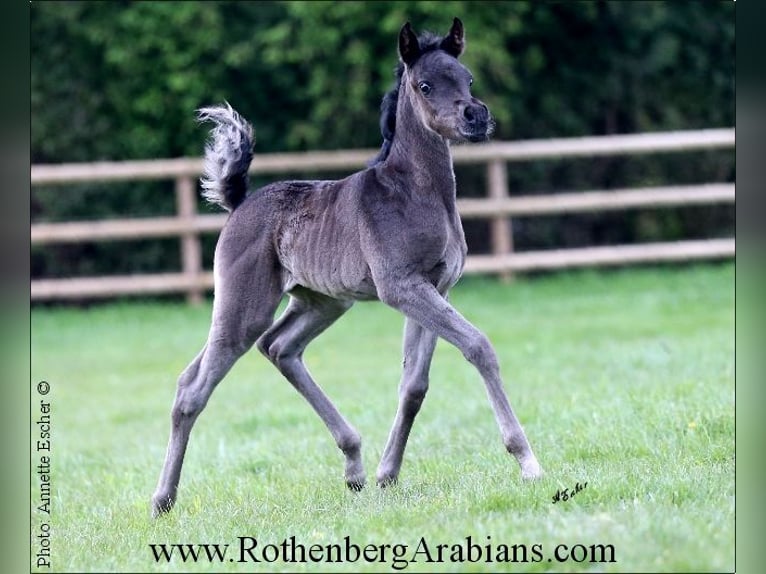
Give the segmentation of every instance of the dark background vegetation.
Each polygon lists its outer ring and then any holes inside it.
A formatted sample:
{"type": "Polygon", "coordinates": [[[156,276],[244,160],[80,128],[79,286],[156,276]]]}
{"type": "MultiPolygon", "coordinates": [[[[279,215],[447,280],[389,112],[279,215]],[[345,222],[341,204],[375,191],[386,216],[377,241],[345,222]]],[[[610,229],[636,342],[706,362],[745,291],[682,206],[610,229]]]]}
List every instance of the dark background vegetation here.
{"type": "MultiPolygon", "coordinates": [[[[256,125],[256,154],[270,152],[379,146],[378,116],[381,97],[392,83],[398,29],[408,19],[417,30],[446,31],[455,15],[465,23],[469,46],[463,60],[475,75],[474,93],[488,104],[497,121],[496,140],[577,136],[734,126],[735,31],[733,2],[406,2],[44,2],[31,5],[31,156],[32,164],[199,156],[207,131],[193,120],[196,107],[227,100],[256,125]]],[[[735,180],[734,151],[540,161],[510,165],[509,182],[511,195],[735,180]]],[[[514,220],[514,244],[519,250],[733,235],[734,207],[710,206],[514,220]]],[[[168,181],[33,188],[31,199],[31,221],[62,221],[170,214],[174,212],[173,183],[168,181]]],[[[32,277],[148,272],[180,268],[177,239],[42,246],[32,249],[32,277]]],[[[485,186],[483,167],[457,168],[459,196],[482,196],[485,186]]],[[[465,222],[471,252],[487,250],[487,224],[465,222]]],[[[206,237],[206,262],[209,266],[214,236],[206,237]]]]}

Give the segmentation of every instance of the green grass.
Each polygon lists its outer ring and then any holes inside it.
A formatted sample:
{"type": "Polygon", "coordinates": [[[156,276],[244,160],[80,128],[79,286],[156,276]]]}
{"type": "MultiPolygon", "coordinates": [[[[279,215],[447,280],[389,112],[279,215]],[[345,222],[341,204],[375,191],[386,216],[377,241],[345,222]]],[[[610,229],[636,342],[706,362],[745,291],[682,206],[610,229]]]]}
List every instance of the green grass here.
{"type": "MultiPolygon", "coordinates": [[[[494,342],[510,399],[547,474],[538,483],[521,483],[516,462],[505,452],[479,376],[457,350],[440,341],[431,372],[431,388],[412,433],[398,486],[383,491],[374,486],[374,474],[396,408],[402,317],[379,304],[359,304],[307,349],[306,362],[317,380],[361,434],[369,485],[357,495],[344,489],[342,456],[318,417],[257,350],[245,356],[218,388],[193,431],[176,508],[160,521],[149,520],[149,503],[164,455],[176,377],[198,351],[206,336],[211,307],[153,303],[108,304],[87,309],[35,309],[32,314],[32,421],[38,416],[37,380],[51,383],[52,425],[52,571],[391,571],[391,562],[347,564],[235,563],[237,536],[254,536],[261,546],[294,536],[302,545],[342,543],[346,535],[356,544],[407,544],[411,554],[423,536],[435,558],[437,544],[458,544],[468,536],[481,545],[542,544],[542,561],[511,564],[476,562],[429,564],[423,552],[405,571],[732,571],[734,564],[734,265],[566,273],[507,284],[469,277],[452,291],[451,301],[494,342]],[[150,543],[231,543],[225,563],[154,562],[150,543]],[[613,544],[615,563],[548,562],[557,544],[613,544]],[[551,503],[556,489],[573,488],[578,481],[588,486],[570,500],[551,503]]],[[[33,554],[37,551],[36,529],[43,516],[32,510],[33,554]]],[[[39,499],[39,484],[33,474],[32,501],[39,499]]]]}

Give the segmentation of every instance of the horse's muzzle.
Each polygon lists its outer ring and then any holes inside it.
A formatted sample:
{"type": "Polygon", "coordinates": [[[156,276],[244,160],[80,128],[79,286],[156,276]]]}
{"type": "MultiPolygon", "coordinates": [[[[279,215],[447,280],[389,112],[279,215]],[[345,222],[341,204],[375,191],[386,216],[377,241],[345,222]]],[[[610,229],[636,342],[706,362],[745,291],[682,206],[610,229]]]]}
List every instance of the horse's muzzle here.
{"type": "Polygon", "coordinates": [[[493,125],[487,106],[473,97],[472,101],[464,106],[462,112],[462,116],[463,124],[461,128],[461,135],[471,142],[486,141],[491,134],[493,125]]]}

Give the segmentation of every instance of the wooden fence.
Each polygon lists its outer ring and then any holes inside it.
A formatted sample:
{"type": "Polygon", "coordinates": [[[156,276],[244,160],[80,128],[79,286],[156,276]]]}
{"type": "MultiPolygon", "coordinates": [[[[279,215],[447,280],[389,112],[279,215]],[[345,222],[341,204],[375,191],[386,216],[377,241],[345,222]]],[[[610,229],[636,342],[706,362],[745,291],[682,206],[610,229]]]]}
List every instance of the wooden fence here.
{"type": "MultiPolygon", "coordinates": [[[[455,164],[485,164],[487,171],[487,197],[482,199],[458,199],[458,208],[462,218],[482,218],[491,220],[491,255],[469,255],[465,273],[501,273],[539,269],[557,269],[570,267],[733,257],[735,253],[734,238],[523,252],[514,252],[512,242],[512,217],[701,204],[735,203],[734,183],[723,183],[599,191],[581,191],[538,196],[508,196],[507,162],[552,158],[638,154],[730,148],[735,146],[734,128],[645,134],[504,142],[454,147],[453,154],[455,164]]],[[[212,272],[203,269],[200,234],[220,230],[228,216],[197,214],[197,181],[202,169],[202,158],[31,166],[31,185],[61,185],[85,182],[174,179],[178,215],[170,217],[117,219],[89,222],[37,223],[31,225],[31,244],[64,243],[177,236],[180,240],[182,272],[143,275],[31,280],[31,300],[108,297],[124,295],[186,292],[189,302],[199,302],[213,284],[212,272]]],[[[350,150],[325,152],[257,154],[250,171],[255,174],[357,170],[378,150],[350,150]]]]}

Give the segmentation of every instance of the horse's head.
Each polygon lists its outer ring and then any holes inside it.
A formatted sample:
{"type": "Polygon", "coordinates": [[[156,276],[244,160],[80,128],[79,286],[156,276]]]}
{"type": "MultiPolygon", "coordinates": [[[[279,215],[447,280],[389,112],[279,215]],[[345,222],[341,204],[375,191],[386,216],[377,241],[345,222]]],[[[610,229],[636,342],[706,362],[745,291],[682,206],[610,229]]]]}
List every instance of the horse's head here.
{"type": "Polygon", "coordinates": [[[461,21],[456,17],[449,32],[438,44],[438,49],[423,50],[408,21],[399,34],[399,55],[405,67],[401,82],[406,84],[414,108],[425,126],[445,138],[456,141],[484,141],[490,137],[494,124],[486,105],[471,95],[470,89],[473,81],[471,72],[457,60],[465,48],[464,28],[461,21]]]}

